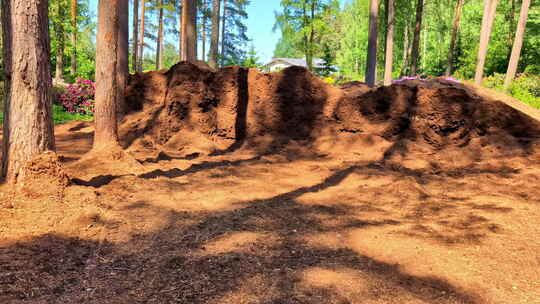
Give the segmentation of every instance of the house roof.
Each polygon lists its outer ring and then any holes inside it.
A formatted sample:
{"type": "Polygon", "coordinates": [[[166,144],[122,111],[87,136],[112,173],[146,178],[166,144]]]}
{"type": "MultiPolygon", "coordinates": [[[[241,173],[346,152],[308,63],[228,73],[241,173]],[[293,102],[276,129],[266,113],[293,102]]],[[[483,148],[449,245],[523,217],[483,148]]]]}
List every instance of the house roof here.
{"type": "MultiPolygon", "coordinates": [[[[265,65],[267,66],[275,62],[276,62],[280,61],[292,66],[298,66],[307,67],[307,64],[305,59],[293,58],[272,58],[272,60],[268,63],[265,65]]],[[[324,60],[323,60],[319,58],[314,58],[313,61],[313,66],[316,68],[322,68],[324,65],[324,60]]]]}

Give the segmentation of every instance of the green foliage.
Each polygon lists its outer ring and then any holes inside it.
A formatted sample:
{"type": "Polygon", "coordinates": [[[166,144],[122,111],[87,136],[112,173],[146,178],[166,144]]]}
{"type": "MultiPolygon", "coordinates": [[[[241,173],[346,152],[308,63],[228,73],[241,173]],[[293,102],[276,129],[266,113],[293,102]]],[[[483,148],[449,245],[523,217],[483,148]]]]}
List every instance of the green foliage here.
{"type": "Polygon", "coordinates": [[[254,45],[252,43],[248,52],[246,59],[242,62],[241,66],[249,68],[258,68],[262,67],[262,64],[258,61],[260,61],[260,59],[254,45]]]}
{"type": "MultiPolygon", "coordinates": [[[[540,77],[538,76],[527,74],[521,74],[516,77],[514,81],[510,87],[507,93],[515,98],[520,100],[536,108],[540,108],[540,77]]],[[[483,84],[486,87],[495,89],[499,91],[504,92],[504,87],[503,89],[505,75],[496,73],[485,78],[483,84]]]]}

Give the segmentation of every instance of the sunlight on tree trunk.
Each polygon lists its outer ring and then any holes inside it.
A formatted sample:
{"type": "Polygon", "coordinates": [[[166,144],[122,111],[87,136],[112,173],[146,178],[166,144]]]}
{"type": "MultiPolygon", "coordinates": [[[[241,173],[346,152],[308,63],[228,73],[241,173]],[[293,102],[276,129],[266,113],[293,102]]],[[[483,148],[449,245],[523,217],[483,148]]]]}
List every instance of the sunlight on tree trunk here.
{"type": "Polygon", "coordinates": [[[193,63],[196,62],[197,56],[196,47],[197,49],[197,28],[196,24],[197,12],[197,5],[196,0],[183,0],[182,15],[182,60],[188,61],[193,63]]]}
{"type": "Polygon", "coordinates": [[[477,64],[475,76],[475,82],[477,85],[481,85],[483,78],[484,68],[488,49],[492,26],[495,18],[497,3],[498,5],[498,0],[484,0],[484,11],[481,30],[479,50],[478,51],[477,64]]]}
{"type": "Polygon", "coordinates": [[[517,28],[511,55],[510,60],[507,71],[504,84],[504,89],[508,90],[515,76],[517,69],[522,47],[528,15],[530,3],[530,0],[523,0],[520,15],[520,17],[517,28]]]}
{"type": "Polygon", "coordinates": [[[370,0],[369,30],[368,43],[367,57],[366,72],[365,79],[368,86],[373,87],[375,86],[376,78],[377,54],[377,48],[378,16],[378,0],[370,0]]]}
{"type": "Polygon", "coordinates": [[[387,12],[388,18],[387,20],[388,24],[387,28],[386,45],[385,68],[384,81],[384,85],[390,85],[392,82],[393,55],[394,38],[394,22],[395,17],[394,0],[388,0],[386,9],[388,13],[387,12]]]}
{"type": "Polygon", "coordinates": [[[23,6],[18,0],[2,0],[3,50],[5,81],[5,105],[4,109],[2,175],[8,183],[16,183],[20,169],[27,161],[46,151],[55,149],[52,115],[51,82],[49,57],[50,55],[48,29],[48,9],[46,0],[26,0],[23,6]]]}
{"type": "Polygon", "coordinates": [[[141,0],[133,0],[133,33],[132,40],[133,38],[132,45],[132,68],[133,72],[137,72],[138,70],[138,38],[139,32],[138,34],[139,22],[138,23],[139,15],[139,8],[138,10],[139,2],[141,0]]]}
{"type": "Polygon", "coordinates": [[[119,1],[100,0],[98,6],[98,29],[96,41],[96,81],[95,104],[95,124],[94,149],[99,149],[113,145],[118,145],[116,105],[118,97],[118,83],[117,74],[119,23],[119,1]]]}
{"type": "Polygon", "coordinates": [[[127,80],[129,75],[129,0],[117,0],[119,3],[119,13],[118,58],[117,68],[118,70],[117,77],[118,75],[118,85],[117,114],[117,118],[120,119],[124,113],[125,107],[125,88],[127,84],[127,80]]]}

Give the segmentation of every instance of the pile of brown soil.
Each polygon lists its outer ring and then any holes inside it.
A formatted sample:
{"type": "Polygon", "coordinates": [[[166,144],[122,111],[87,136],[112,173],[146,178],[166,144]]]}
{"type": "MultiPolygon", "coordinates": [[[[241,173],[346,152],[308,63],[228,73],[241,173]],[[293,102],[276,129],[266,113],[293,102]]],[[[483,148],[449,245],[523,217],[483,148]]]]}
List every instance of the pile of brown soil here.
{"type": "Polygon", "coordinates": [[[128,111],[120,129],[123,144],[135,150],[162,152],[177,155],[187,155],[195,153],[214,154],[243,148],[268,153],[295,143],[307,152],[319,154],[338,153],[354,153],[363,158],[386,160],[397,158],[402,161],[404,157],[418,152],[424,154],[444,149],[462,154],[472,161],[485,156],[494,157],[502,155],[530,155],[540,134],[540,123],[500,101],[479,97],[471,87],[442,80],[410,81],[372,89],[361,83],[352,83],[339,87],[330,86],[302,67],[292,67],[277,73],[262,73],[254,69],[230,67],[217,71],[184,62],[174,66],[168,71],[152,72],[131,76],[127,93],[128,111]]]}
{"type": "Polygon", "coordinates": [[[56,195],[61,196],[64,190],[70,183],[70,179],[66,173],[56,153],[51,151],[47,151],[28,161],[21,169],[17,181],[17,186],[20,191],[26,195],[31,197],[54,196],[56,195]]]}

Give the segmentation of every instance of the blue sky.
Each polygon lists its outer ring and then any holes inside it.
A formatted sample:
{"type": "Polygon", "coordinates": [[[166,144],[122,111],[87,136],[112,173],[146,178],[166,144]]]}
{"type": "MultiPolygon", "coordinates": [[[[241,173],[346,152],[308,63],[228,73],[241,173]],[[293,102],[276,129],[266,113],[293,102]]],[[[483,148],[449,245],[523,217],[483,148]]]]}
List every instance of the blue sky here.
{"type": "MultiPolygon", "coordinates": [[[[261,63],[269,61],[272,57],[275,46],[281,36],[279,31],[274,33],[272,30],[275,19],[274,11],[280,11],[280,0],[251,0],[251,4],[247,7],[248,17],[246,24],[248,29],[248,36],[252,41],[259,55],[261,63]]],[[[97,14],[97,4],[98,0],[90,0],[90,7],[96,16],[97,14]]],[[[348,0],[340,0],[344,2],[348,0]]],[[[130,27],[132,23],[130,20],[130,27]]],[[[130,30],[130,35],[132,31],[130,30]]]]}

